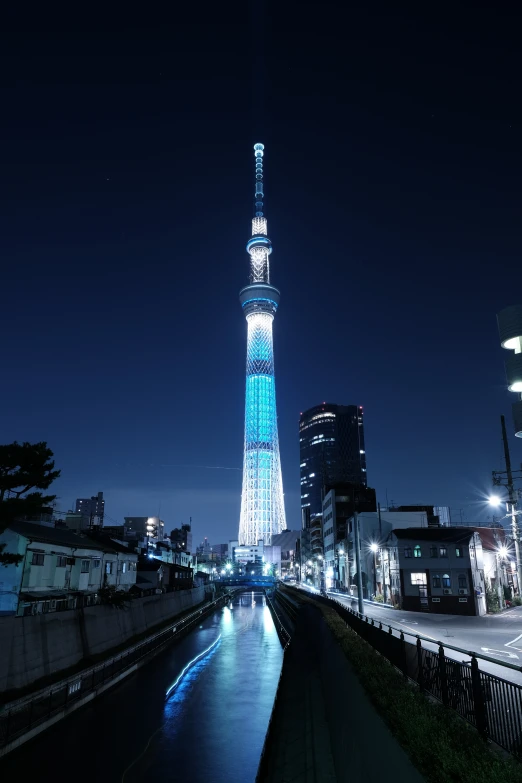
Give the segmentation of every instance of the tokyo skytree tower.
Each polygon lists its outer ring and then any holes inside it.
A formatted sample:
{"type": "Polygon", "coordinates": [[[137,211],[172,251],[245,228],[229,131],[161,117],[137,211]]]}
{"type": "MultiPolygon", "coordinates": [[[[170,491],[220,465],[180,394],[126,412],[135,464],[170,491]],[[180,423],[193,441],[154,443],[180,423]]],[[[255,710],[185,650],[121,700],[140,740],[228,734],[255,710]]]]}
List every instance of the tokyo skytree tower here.
{"type": "Polygon", "coordinates": [[[263,213],[263,165],[264,145],[259,143],[254,145],[255,157],[255,216],[252,220],[252,236],[245,247],[250,256],[250,284],[240,291],[240,301],[248,324],[247,352],[243,480],[239,532],[239,544],[252,545],[262,539],[267,546],[271,543],[271,536],[286,530],[286,525],[277,424],[273,347],[272,330],[273,319],[280,300],[280,291],[270,284],[269,257],[273,248],[267,234],[267,220],[263,213]]]}

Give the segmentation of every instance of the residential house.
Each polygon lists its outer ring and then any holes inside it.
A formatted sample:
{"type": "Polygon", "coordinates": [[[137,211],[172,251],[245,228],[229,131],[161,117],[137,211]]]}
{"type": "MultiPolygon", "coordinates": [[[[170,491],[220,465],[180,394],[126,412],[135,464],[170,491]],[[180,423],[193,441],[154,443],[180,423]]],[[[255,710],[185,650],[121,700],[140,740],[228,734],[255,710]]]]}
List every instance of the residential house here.
{"type": "Polygon", "coordinates": [[[0,536],[0,544],[5,544],[5,552],[21,555],[21,563],[0,569],[0,614],[20,615],[63,610],[99,602],[99,589],[105,585],[113,585],[118,589],[128,589],[135,581],[137,555],[115,545],[111,542],[96,541],[63,528],[56,528],[28,522],[12,522],[0,536]]]}
{"type": "Polygon", "coordinates": [[[427,528],[394,529],[392,538],[395,542],[396,557],[392,561],[392,571],[399,572],[401,598],[401,607],[405,610],[468,615],[484,615],[486,611],[483,550],[480,535],[471,528],[427,528]]]}

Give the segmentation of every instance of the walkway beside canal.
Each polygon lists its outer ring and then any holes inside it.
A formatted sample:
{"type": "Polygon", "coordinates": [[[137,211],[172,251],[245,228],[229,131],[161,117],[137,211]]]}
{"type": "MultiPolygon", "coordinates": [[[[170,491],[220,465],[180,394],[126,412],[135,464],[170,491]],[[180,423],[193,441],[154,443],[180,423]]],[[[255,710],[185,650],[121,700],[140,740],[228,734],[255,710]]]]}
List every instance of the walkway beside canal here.
{"type": "Polygon", "coordinates": [[[303,605],[297,616],[292,640],[285,654],[281,679],[256,783],[382,783],[383,767],[375,758],[386,759],[386,776],[408,783],[423,783],[423,779],[375,710],[323,619],[319,610],[309,605],[303,605]]]}

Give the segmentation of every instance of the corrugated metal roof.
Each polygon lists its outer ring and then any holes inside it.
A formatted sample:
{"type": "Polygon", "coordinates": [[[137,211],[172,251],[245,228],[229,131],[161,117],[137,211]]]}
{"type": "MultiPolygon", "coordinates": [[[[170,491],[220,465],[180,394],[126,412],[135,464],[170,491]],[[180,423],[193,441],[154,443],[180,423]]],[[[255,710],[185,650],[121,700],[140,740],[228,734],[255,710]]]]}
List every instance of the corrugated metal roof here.
{"type": "Polygon", "coordinates": [[[78,548],[92,549],[104,552],[116,552],[116,549],[109,545],[100,541],[98,542],[83,536],[77,534],[70,530],[63,528],[54,528],[23,521],[11,522],[6,528],[33,541],[78,548]]]}

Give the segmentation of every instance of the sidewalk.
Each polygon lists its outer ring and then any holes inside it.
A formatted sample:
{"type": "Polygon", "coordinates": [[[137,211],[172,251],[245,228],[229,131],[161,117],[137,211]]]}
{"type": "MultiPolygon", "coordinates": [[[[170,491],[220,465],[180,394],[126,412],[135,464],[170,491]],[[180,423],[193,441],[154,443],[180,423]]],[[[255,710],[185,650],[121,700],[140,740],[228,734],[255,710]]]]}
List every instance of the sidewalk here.
{"type": "Polygon", "coordinates": [[[308,636],[306,624],[298,620],[294,635],[285,655],[281,682],[268,735],[264,761],[255,783],[337,783],[330,745],[330,740],[322,689],[317,651],[308,644],[308,636]]]}
{"type": "Polygon", "coordinates": [[[256,783],[382,783],[382,767],[374,763],[376,750],[380,758],[386,758],[387,777],[407,783],[423,783],[423,779],[376,712],[316,607],[304,605],[298,615],[295,632],[285,657],[281,682],[266,742],[265,752],[256,783]]]}

